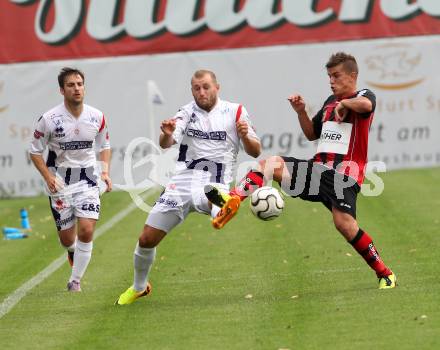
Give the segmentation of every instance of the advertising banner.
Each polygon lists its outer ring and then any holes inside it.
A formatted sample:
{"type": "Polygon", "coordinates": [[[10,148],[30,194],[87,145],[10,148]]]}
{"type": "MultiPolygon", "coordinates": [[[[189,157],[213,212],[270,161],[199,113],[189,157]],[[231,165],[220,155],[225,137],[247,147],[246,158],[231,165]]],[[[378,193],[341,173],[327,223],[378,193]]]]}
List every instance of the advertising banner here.
{"type": "Polygon", "coordinates": [[[55,60],[59,59],[149,54],[158,53],[284,45],[403,36],[440,34],[440,2],[436,0],[279,0],[1,0],[0,5],[0,63],[55,60]]]}

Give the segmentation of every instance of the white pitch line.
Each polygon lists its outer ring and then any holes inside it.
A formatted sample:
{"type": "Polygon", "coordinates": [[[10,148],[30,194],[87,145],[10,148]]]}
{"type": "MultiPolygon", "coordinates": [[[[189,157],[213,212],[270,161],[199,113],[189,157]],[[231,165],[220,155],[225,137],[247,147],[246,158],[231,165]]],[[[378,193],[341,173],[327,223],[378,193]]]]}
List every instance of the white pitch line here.
{"type": "MultiPolygon", "coordinates": [[[[22,298],[26,296],[28,292],[42,282],[61,267],[66,262],[66,255],[63,254],[49,265],[43,270],[26,282],[5,298],[5,299],[0,305],[0,319],[8,313],[22,298]]],[[[114,216],[98,228],[96,230],[94,236],[94,240],[105,233],[135,209],[137,208],[136,203],[131,203],[129,206],[114,216]]],[[[148,194],[151,191],[147,191],[148,194]]]]}

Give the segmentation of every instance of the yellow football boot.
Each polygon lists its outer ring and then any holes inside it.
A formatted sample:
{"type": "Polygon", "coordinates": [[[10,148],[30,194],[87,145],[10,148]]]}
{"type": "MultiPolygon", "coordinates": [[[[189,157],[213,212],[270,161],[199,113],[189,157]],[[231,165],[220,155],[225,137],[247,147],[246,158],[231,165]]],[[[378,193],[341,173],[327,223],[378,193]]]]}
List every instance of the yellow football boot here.
{"type": "Polygon", "coordinates": [[[134,290],[133,286],[129,287],[125,292],[121,294],[117,300],[116,299],[115,305],[126,305],[131,304],[139,298],[146,296],[151,293],[152,287],[150,283],[147,283],[147,287],[144,291],[138,292],[134,290]]]}
{"type": "Polygon", "coordinates": [[[397,279],[394,273],[392,273],[392,274],[388,276],[382,277],[379,280],[379,289],[388,289],[395,288],[397,284],[397,279]]]}

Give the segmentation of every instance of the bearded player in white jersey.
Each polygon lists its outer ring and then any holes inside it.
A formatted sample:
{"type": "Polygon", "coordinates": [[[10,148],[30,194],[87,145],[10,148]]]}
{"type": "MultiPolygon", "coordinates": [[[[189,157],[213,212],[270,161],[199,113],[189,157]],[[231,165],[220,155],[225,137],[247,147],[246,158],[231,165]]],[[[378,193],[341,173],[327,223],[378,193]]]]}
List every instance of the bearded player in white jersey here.
{"type": "Polygon", "coordinates": [[[64,102],[56,106],[41,116],[37,121],[33,139],[30,146],[30,158],[46,182],[52,213],[56,224],[61,245],[67,250],[68,260],[72,267],[71,275],[67,285],[67,290],[73,292],[81,292],[80,282],[90,261],[93,247],[93,234],[100,210],[100,201],[98,184],[99,178],[104,182],[106,191],[111,191],[112,183],[109,174],[109,166],[111,153],[107,127],[105,118],[102,112],[84,103],[84,74],[77,69],[65,67],[60,72],[58,78],[60,92],[64,97],[64,102]],[[48,148],[47,162],[43,161],[43,153],[48,148]],[[95,151],[99,151],[100,167],[97,162],[95,151]]]}
{"type": "Polygon", "coordinates": [[[214,184],[223,188],[229,188],[241,141],[246,153],[256,158],[261,152],[260,142],[252,127],[247,111],[242,105],[221,100],[218,96],[219,88],[215,74],[207,70],[197,70],[191,80],[191,90],[195,100],[181,108],[174,117],[161,123],[160,146],[165,149],[180,143],[179,155],[176,166],[176,172],[150,212],[136,246],[134,253],[134,283],[116,300],[115,305],[124,305],[133,303],[137,299],[150,293],[149,273],[156,254],[156,247],[167,234],[185,219],[190,212],[200,212],[215,217],[220,210],[207,201],[204,191],[204,184],[214,184]]]}

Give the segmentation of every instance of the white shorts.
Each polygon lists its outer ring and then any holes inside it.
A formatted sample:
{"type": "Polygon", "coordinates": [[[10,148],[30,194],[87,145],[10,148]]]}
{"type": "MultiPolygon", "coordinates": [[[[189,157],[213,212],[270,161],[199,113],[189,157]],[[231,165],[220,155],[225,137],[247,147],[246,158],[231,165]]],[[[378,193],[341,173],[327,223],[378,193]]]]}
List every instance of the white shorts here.
{"type": "MultiPolygon", "coordinates": [[[[172,229],[183,221],[187,217],[190,212],[197,212],[213,216],[212,211],[218,212],[217,208],[210,208],[209,202],[205,195],[203,187],[187,187],[184,182],[179,185],[173,184],[168,186],[160,196],[148,216],[145,224],[168,233],[172,229]]],[[[227,185],[215,183],[215,186],[227,192],[229,188],[227,185]]]]}
{"type": "Polygon", "coordinates": [[[77,218],[88,218],[97,220],[99,219],[100,205],[99,188],[97,186],[93,187],[83,187],[74,190],[70,190],[70,186],[68,186],[58,193],[54,194],[49,197],[52,212],[58,231],[70,228],[75,224],[77,218]]]}

